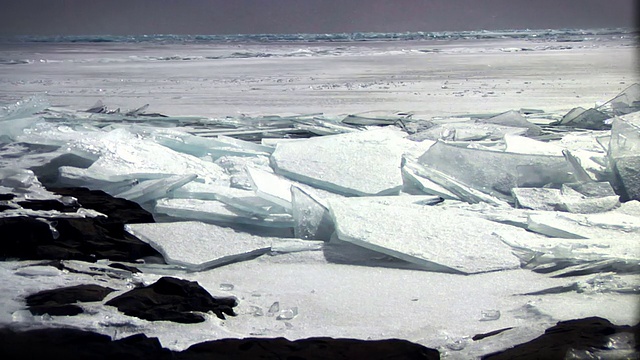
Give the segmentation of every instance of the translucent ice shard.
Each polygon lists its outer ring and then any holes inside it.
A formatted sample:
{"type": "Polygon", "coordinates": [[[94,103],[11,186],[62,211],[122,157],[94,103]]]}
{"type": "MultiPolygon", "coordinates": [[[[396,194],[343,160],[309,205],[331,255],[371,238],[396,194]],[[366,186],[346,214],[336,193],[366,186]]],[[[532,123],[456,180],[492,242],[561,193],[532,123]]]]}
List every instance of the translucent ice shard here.
{"type": "Polygon", "coordinates": [[[604,121],[612,117],[611,116],[596,109],[591,109],[585,110],[581,108],[575,108],[568,113],[561,119],[557,125],[568,126],[575,128],[597,130],[601,130],[610,128],[610,125],[606,124],[604,121]]]}
{"type": "Polygon", "coordinates": [[[540,135],[541,131],[541,127],[537,125],[530,122],[523,116],[517,111],[511,110],[487,119],[479,120],[482,122],[493,124],[523,128],[527,128],[528,129],[526,133],[527,136],[535,136],[540,135]]]}
{"type": "Polygon", "coordinates": [[[180,265],[196,271],[223,265],[251,258],[267,252],[271,250],[272,239],[255,236],[247,233],[238,232],[232,229],[199,222],[188,221],[185,222],[142,224],[126,225],[126,230],[149,244],[161,253],[168,264],[180,265]]]}
{"type": "Polygon", "coordinates": [[[287,214],[275,214],[266,216],[262,216],[233,209],[219,201],[213,200],[183,199],[162,199],[157,202],[155,209],[156,212],[165,214],[175,218],[197,220],[207,222],[219,222],[227,224],[246,224],[257,225],[266,227],[285,228],[293,227],[293,219],[291,215],[287,214]]]}
{"type": "Polygon", "coordinates": [[[313,138],[303,141],[288,142],[279,144],[271,157],[271,161],[276,173],[280,174],[301,182],[323,189],[347,195],[379,195],[398,194],[402,186],[402,178],[400,169],[402,153],[420,144],[402,138],[404,133],[387,128],[383,129],[313,138]]]}
{"type": "Polygon", "coordinates": [[[466,185],[484,193],[497,197],[505,201],[512,201],[511,189],[517,187],[542,187],[552,184],[560,184],[574,181],[572,170],[563,157],[557,156],[529,155],[457,147],[443,142],[438,142],[418,159],[419,163],[429,170],[436,170],[466,185]]]}
{"type": "Polygon", "coordinates": [[[246,170],[249,176],[256,194],[264,199],[272,202],[289,210],[292,208],[291,182],[277,175],[258,169],[248,166],[246,170]]]}
{"type": "Polygon", "coordinates": [[[459,198],[452,192],[425,177],[418,175],[418,170],[414,169],[413,167],[415,163],[404,161],[402,168],[403,181],[404,181],[403,191],[411,193],[414,193],[416,189],[423,193],[437,195],[445,199],[459,200],[459,198]]]}
{"type": "Polygon", "coordinates": [[[564,211],[572,213],[598,213],[612,210],[620,205],[618,198],[613,191],[608,183],[588,183],[563,184],[561,189],[539,188],[515,188],[511,190],[516,200],[516,207],[538,210],[555,211],[564,211]],[[609,192],[605,191],[608,187],[609,192]],[[600,194],[597,190],[601,190],[600,194]]]}
{"type": "Polygon", "coordinates": [[[640,200],[640,112],[635,112],[630,114],[614,118],[608,155],[615,178],[615,185],[622,201],[633,200],[640,200]]]}
{"type": "Polygon", "coordinates": [[[623,214],[613,211],[595,214],[577,214],[559,213],[533,214],[529,216],[528,223],[528,230],[552,237],[558,237],[572,239],[603,238],[636,238],[640,237],[640,220],[636,217],[623,214]]]}
{"type": "Polygon", "coordinates": [[[30,127],[42,119],[36,114],[46,109],[49,105],[46,99],[38,96],[27,99],[23,100],[11,105],[0,108],[0,143],[7,143],[15,140],[17,136],[22,134],[23,130],[30,127]]]}
{"type": "Polygon", "coordinates": [[[417,176],[416,180],[420,180],[420,186],[424,186],[427,192],[434,193],[441,196],[450,193],[460,200],[472,203],[485,203],[497,206],[508,206],[507,202],[499,198],[475,189],[438,170],[414,162],[407,158],[405,158],[404,166],[411,171],[417,176]],[[432,182],[447,190],[443,192],[429,184],[432,182]],[[429,182],[424,182],[419,178],[425,178],[429,182]]]}
{"type": "Polygon", "coordinates": [[[114,196],[137,202],[140,204],[161,198],[166,197],[170,191],[196,179],[198,175],[192,174],[188,175],[176,175],[161,179],[151,180],[144,181],[127,190],[114,196]]]}
{"type": "Polygon", "coordinates": [[[511,252],[510,248],[492,233],[497,228],[512,228],[512,227],[473,217],[462,216],[457,213],[431,206],[386,204],[365,198],[330,199],[329,204],[330,213],[335,222],[338,239],[405,260],[431,270],[466,274],[514,268],[519,267],[519,261],[511,252]]]}
{"type": "Polygon", "coordinates": [[[426,139],[431,140],[471,141],[484,140],[497,140],[503,138],[506,134],[517,135],[523,135],[529,130],[525,127],[500,126],[495,124],[479,123],[462,122],[460,123],[449,123],[436,125],[426,130],[415,133],[407,138],[416,141],[421,141],[426,139]]]}
{"type": "Polygon", "coordinates": [[[291,187],[292,205],[292,210],[294,221],[294,233],[297,238],[308,240],[318,240],[329,241],[335,229],[333,222],[329,214],[326,203],[320,199],[295,186],[291,187]]]}
{"type": "Polygon", "coordinates": [[[600,107],[599,110],[610,112],[614,115],[618,115],[618,116],[640,111],[640,84],[636,83],[630,86],[615,97],[600,107]]]}
{"type": "Polygon", "coordinates": [[[255,214],[259,216],[267,216],[273,214],[282,214],[287,213],[285,209],[255,195],[254,191],[244,190],[220,185],[191,182],[173,191],[171,197],[175,198],[207,200],[217,200],[232,208],[248,214],[255,214]]]}

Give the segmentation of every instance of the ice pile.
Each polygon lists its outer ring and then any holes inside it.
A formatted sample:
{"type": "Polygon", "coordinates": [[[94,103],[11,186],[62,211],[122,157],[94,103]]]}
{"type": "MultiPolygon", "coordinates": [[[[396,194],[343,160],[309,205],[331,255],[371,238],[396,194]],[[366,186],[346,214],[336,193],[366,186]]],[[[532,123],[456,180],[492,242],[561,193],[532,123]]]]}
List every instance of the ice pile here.
{"type": "Polygon", "coordinates": [[[210,119],[169,117],[144,113],[145,107],[128,112],[110,111],[100,104],[84,112],[52,108],[33,101],[3,111],[1,119],[0,192],[36,196],[44,191],[41,186],[84,186],[137,202],[152,212],[159,223],[129,225],[128,230],[158,250],[168,263],[197,271],[273,252],[319,250],[325,242],[346,242],[405,261],[426,270],[470,274],[524,267],[538,269],[597,271],[605,261],[614,271],[638,273],[639,254],[632,241],[640,236],[640,156],[640,113],[638,109],[638,85],[634,85],[605,105],[586,111],[573,110],[553,125],[537,112],[512,111],[490,117],[415,120],[405,114],[332,116],[312,115],[278,117],[210,119]]]}

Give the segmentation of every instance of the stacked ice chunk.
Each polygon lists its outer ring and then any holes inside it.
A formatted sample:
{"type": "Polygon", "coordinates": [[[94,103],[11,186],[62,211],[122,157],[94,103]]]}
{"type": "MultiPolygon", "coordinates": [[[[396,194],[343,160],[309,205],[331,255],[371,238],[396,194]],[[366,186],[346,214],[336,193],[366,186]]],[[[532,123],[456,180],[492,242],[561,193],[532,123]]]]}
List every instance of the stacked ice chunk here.
{"type": "Polygon", "coordinates": [[[639,178],[640,111],[616,117],[634,107],[633,86],[606,107],[596,109],[608,119],[578,114],[574,110],[553,126],[550,118],[535,125],[523,112],[512,111],[492,116],[424,121],[367,116],[278,118],[260,122],[244,118],[219,122],[209,119],[184,126],[174,118],[157,118],[145,123],[143,114],[135,113],[136,122],[116,121],[118,114],[102,114],[98,119],[34,105],[12,110],[3,115],[0,184],[4,192],[42,192],[39,180],[46,186],[84,186],[138,202],[153,213],[159,223],[131,225],[128,230],[156,248],[167,262],[196,271],[275,252],[322,250],[324,242],[345,242],[410,263],[425,270],[467,274],[510,269],[521,266],[559,270],[573,266],[596,271],[604,260],[618,271],[637,272],[637,266],[628,265],[640,257],[631,247],[631,239],[640,236],[640,223],[634,207],[640,197],[639,178]],[[253,138],[264,138],[261,143],[247,141],[233,135],[250,133],[253,138]],[[591,130],[602,124],[612,123],[612,132],[591,130]],[[290,138],[273,139],[276,129],[281,136],[289,131],[290,138]],[[302,127],[309,135],[325,135],[300,139],[302,127]],[[566,131],[579,122],[580,132],[566,131]],[[298,124],[292,127],[282,125],[287,122],[298,124]]]}

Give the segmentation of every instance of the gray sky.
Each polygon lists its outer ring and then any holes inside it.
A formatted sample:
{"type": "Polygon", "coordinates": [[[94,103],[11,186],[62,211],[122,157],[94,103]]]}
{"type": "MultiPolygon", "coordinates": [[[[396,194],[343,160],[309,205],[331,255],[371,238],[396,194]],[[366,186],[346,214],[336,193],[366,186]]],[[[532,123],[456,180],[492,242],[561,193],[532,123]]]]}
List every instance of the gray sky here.
{"type": "Polygon", "coordinates": [[[155,34],[224,34],[247,33],[319,33],[369,31],[392,32],[417,31],[430,31],[562,28],[635,27],[638,0],[0,0],[0,35],[28,34],[33,35],[155,34]]]}

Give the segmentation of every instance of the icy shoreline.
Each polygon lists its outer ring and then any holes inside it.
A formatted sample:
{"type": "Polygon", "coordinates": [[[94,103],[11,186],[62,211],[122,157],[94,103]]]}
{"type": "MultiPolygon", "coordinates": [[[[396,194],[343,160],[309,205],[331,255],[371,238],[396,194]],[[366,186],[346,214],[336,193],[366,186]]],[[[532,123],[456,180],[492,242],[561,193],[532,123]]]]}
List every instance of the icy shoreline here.
{"type": "MultiPolygon", "coordinates": [[[[585,41],[567,48],[527,52],[521,40],[439,44],[440,53],[416,53],[416,44],[364,44],[341,56],[239,59],[195,60],[144,60],[121,63],[84,62],[81,49],[95,51],[96,59],[122,55],[110,45],[85,48],[43,46],[62,61],[0,66],[0,98],[4,101],[47,90],[48,94],[0,111],[0,219],[27,218],[39,223],[53,240],[69,237],[59,218],[100,222],[101,211],[53,194],[45,188],[83,186],[135,201],[151,212],[157,224],[129,224],[126,229],[162,254],[114,266],[108,255],[87,263],[85,258],[27,260],[3,252],[0,291],[0,324],[18,329],[73,327],[122,339],[137,333],[159,338],[163,347],[178,351],[211,339],[254,337],[300,339],[323,336],[364,339],[401,338],[438,350],[444,358],[474,358],[534,339],[560,321],[598,316],[620,326],[637,324],[640,212],[637,200],[638,92],[632,48],[623,40],[598,43],[585,41]],[[164,275],[195,281],[214,296],[237,298],[236,316],[223,320],[208,312],[201,324],[154,322],[128,316],[99,301],[79,304],[85,313],[74,316],[33,315],[24,305],[24,298],[39,291],[95,282],[116,290],[105,302],[137,286],[152,284],[164,275]],[[609,63],[613,53],[618,62],[599,73],[593,69],[609,63]],[[509,328],[503,332],[477,340],[473,336],[509,328]],[[382,108],[407,109],[402,111],[370,111],[382,108]],[[39,209],[39,200],[54,208],[39,209]],[[166,78],[158,70],[175,72],[166,78]],[[98,97],[106,101],[90,107],[98,97]]],[[[163,56],[176,51],[176,47],[140,48],[136,56],[163,56]]]]}

